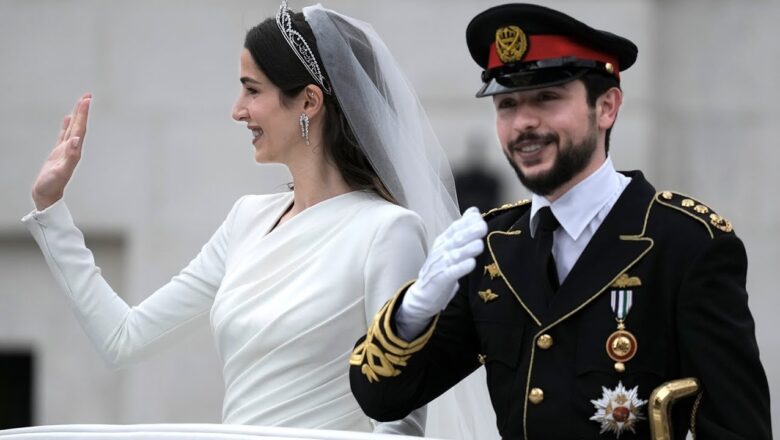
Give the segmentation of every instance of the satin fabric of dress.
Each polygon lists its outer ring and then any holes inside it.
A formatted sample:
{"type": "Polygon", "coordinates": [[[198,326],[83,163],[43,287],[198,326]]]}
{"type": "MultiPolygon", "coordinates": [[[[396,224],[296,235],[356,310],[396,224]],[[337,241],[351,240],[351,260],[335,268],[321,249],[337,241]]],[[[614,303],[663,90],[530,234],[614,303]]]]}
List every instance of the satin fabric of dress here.
{"type": "Polygon", "coordinates": [[[223,408],[223,423],[362,431],[372,431],[372,425],[350,394],[347,364],[353,341],[365,332],[376,311],[405,281],[414,278],[425,256],[424,228],[418,216],[369,192],[355,191],[320,202],[271,230],[292,202],[292,193],[242,197],[198,255],[180,273],[138,305],[130,308],[105,282],[63,200],[43,211],[34,211],[23,219],[42,251],[53,274],[73,304],[78,320],[103,357],[119,367],[146,357],[177,341],[201,315],[210,314],[213,333],[224,368],[225,393],[223,408]]]}

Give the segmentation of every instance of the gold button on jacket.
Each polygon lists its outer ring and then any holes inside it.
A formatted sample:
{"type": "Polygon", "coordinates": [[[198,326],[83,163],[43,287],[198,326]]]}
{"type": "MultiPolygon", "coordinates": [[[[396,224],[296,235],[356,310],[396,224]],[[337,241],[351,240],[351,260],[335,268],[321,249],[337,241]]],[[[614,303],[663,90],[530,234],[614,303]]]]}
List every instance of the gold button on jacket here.
{"type": "Polygon", "coordinates": [[[544,393],[542,389],[538,388],[532,388],[529,394],[528,398],[530,402],[534,404],[538,404],[542,402],[544,399],[544,393]]]}
{"type": "Polygon", "coordinates": [[[537,346],[541,349],[546,350],[553,346],[553,337],[548,334],[542,334],[537,340],[537,346]]]}

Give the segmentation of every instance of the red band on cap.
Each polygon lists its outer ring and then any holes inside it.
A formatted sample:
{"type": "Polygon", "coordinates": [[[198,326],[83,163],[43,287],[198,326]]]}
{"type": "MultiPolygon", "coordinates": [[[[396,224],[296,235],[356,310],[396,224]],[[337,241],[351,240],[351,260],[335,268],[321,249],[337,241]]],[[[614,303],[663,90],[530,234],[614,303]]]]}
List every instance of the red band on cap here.
{"type": "MultiPolygon", "coordinates": [[[[614,69],[613,73],[619,80],[619,65],[615,57],[578,43],[567,36],[559,35],[532,35],[528,37],[528,50],[519,62],[527,62],[567,57],[576,57],[585,60],[589,60],[598,61],[604,63],[611,63],[614,69]]],[[[488,69],[494,69],[505,65],[500,59],[496,50],[495,41],[491,43],[489,51],[488,69]]]]}

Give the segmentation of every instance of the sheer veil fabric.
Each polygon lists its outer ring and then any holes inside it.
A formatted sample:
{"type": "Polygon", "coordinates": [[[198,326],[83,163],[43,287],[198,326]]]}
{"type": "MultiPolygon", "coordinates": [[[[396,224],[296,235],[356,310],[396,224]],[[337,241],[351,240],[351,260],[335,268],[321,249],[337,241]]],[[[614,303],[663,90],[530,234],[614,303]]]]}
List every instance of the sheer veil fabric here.
{"type": "MultiPolygon", "coordinates": [[[[317,46],[334,93],[368,159],[388,189],[400,204],[420,215],[426,227],[428,246],[455,219],[460,217],[452,173],[447,159],[435,135],[425,112],[412,87],[383,41],[369,24],[324,8],[320,4],[303,8],[303,13],[315,36],[317,46]]],[[[487,391],[484,369],[480,368],[452,389],[428,405],[426,436],[453,439],[498,439],[495,417],[487,391]]]]}
{"type": "Polygon", "coordinates": [[[388,189],[401,205],[418,213],[426,225],[429,243],[459,215],[453,177],[448,161],[431,127],[426,114],[411,86],[387,47],[370,25],[316,5],[304,8],[303,13],[314,33],[319,51],[334,93],[368,159],[388,189]]]}

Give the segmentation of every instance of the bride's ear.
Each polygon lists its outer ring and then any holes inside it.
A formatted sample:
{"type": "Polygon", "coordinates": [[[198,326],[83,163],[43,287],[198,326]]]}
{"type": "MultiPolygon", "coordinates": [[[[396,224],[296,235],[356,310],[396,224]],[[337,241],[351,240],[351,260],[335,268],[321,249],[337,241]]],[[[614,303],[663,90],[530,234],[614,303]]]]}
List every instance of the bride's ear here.
{"type": "Polygon", "coordinates": [[[324,97],[323,92],[317,85],[309,84],[302,90],[303,98],[303,110],[312,118],[322,111],[324,104],[324,97]]]}

